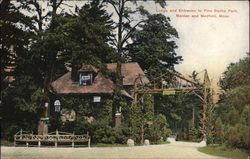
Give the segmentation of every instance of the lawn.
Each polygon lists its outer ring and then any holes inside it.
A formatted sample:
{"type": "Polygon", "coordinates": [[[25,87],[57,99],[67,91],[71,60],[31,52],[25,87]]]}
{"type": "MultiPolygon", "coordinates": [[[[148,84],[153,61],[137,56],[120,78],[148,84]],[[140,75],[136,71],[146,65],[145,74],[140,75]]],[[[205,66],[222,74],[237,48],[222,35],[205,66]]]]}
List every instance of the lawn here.
{"type": "Polygon", "coordinates": [[[5,140],[1,140],[1,146],[13,146],[14,145],[13,142],[5,140]]]}
{"type": "Polygon", "coordinates": [[[111,144],[97,143],[93,143],[92,145],[91,143],[91,147],[127,147],[127,144],[111,144]]]}
{"type": "Polygon", "coordinates": [[[212,155],[226,157],[237,159],[247,159],[248,156],[250,156],[250,154],[249,154],[242,150],[238,149],[233,149],[227,148],[224,146],[208,146],[206,147],[202,147],[198,149],[201,152],[212,155]]]}

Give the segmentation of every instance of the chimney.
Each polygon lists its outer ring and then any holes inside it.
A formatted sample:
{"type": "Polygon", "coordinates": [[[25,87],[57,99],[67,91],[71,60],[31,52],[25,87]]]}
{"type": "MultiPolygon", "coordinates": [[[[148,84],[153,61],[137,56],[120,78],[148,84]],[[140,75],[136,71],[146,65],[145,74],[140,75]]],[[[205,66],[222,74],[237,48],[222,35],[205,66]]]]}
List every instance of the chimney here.
{"type": "Polygon", "coordinates": [[[78,72],[79,66],[77,65],[72,65],[71,76],[71,80],[76,81],[78,81],[79,77],[78,79],[78,72]]]}

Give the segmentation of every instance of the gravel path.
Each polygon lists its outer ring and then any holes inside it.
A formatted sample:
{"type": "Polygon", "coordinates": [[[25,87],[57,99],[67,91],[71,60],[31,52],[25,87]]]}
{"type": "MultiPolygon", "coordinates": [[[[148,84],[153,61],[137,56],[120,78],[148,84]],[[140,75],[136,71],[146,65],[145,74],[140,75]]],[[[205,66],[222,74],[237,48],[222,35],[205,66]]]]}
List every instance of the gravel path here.
{"type": "Polygon", "coordinates": [[[221,159],[223,158],[205,154],[198,151],[197,149],[199,145],[198,143],[182,142],[176,142],[171,144],[159,145],[142,146],[128,147],[115,147],[93,148],[95,147],[89,148],[41,148],[9,147],[1,147],[1,159],[133,159],[137,158],[142,159],[221,159]]]}

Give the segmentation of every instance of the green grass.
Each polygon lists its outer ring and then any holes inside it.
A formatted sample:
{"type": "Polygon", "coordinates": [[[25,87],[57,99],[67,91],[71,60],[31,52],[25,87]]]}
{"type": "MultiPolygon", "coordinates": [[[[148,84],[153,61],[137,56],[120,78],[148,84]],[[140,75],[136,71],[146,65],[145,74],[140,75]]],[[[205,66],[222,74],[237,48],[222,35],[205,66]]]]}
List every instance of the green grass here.
{"type": "Polygon", "coordinates": [[[171,143],[170,142],[166,141],[161,141],[159,142],[152,142],[149,144],[154,145],[167,144],[171,143]]]}
{"type": "Polygon", "coordinates": [[[248,155],[249,157],[250,155],[245,152],[245,151],[238,149],[231,149],[224,146],[209,146],[205,147],[202,147],[198,149],[201,152],[212,155],[216,156],[220,156],[225,157],[237,159],[247,159],[248,155]]]}
{"type": "Polygon", "coordinates": [[[109,144],[99,143],[98,143],[91,144],[91,147],[127,147],[127,145],[125,144],[109,144]]]}
{"type": "MultiPolygon", "coordinates": [[[[110,144],[98,143],[95,143],[91,144],[91,147],[128,147],[128,145],[126,144],[110,144]]],[[[165,142],[149,143],[152,145],[167,144],[169,144],[169,142],[165,141],[165,142]]],[[[145,144],[135,143],[135,146],[142,146],[145,144]]]]}
{"type": "Polygon", "coordinates": [[[14,145],[13,142],[5,140],[1,140],[1,146],[13,146],[14,145]]]}

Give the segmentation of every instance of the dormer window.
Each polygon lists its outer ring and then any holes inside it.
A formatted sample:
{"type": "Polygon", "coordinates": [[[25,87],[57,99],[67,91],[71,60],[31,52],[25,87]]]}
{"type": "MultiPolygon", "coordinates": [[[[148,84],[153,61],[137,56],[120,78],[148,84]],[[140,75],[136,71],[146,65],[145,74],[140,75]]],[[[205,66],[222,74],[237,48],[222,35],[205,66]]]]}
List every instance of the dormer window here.
{"type": "Polygon", "coordinates": [[[87,72],[82,72],[80,73],[79,74],[79,84],[85,86],[87,85],[91,85],[93,82],[93,73],[87,72]]]}

